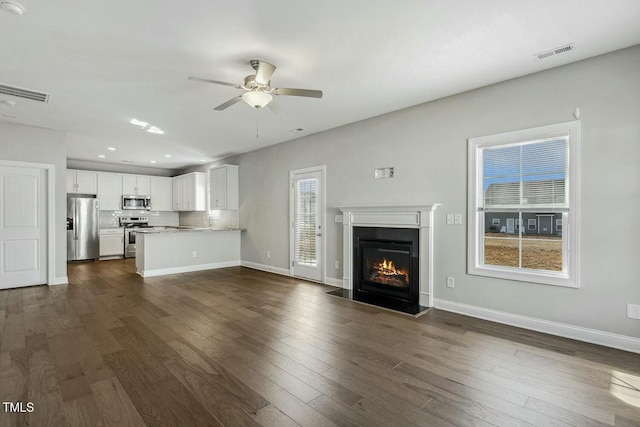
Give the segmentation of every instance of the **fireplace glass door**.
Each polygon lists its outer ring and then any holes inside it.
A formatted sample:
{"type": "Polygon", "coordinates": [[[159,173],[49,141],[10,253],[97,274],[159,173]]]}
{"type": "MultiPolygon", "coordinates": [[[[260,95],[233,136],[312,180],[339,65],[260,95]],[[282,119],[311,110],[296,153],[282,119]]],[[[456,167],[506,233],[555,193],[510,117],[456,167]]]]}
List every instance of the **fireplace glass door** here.
{"type": "Polygon", "coordinates": [[[353,227],[353,285],[354,299],[367,302],[374,300],[378,302],[401,303],[417,304],[419,299],[419,231],[415,229],[375,227],[353,227]]]}
{"type": "Polygon", "coordinates": [[[363,240],[361,244],[362,268],[361,276],[362,280],[360,289],[364,291],[373,292],[398,298],[408,300],[410,296],[411,270],[411,245],[404,243],[384,243],[377,241],[369,241],[363,240]]]}

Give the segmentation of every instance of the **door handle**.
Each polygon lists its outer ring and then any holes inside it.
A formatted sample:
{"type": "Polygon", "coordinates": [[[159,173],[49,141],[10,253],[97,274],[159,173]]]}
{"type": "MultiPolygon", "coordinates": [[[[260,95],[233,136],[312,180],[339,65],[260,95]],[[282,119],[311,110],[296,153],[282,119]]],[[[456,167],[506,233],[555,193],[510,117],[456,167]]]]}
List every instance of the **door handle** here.
{"type": "Polygon", "coordinates": [[[316,235],[317,237],[321,237],[321,233],[317,233],[316,235]]]}

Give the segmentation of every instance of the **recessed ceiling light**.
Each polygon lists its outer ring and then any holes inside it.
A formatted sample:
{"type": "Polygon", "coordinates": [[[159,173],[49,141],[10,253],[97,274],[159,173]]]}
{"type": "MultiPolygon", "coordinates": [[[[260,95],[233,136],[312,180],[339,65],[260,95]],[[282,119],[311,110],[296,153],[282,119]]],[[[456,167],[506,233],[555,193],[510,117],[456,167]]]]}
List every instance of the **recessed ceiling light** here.
{"type": "Polygon", "coordinates": [[[26,10],[25,6],[19,3],[12,0],[3,0],[5,1],[0,1],[0,8],[6,12],[19,16],[23,14],[26,10]]]}
{"type": "Polygon", "coordinates": [[[134,118],[133,117],[130,121],[130,123],[134,125],[139,126],[142,128],[144,128],[149,125],[149,123],[138,120],[134,118]]]}
{"type": "Polygon", "coordinates": [[[102,154],[97,156],[100,158],[106,158],[106,156],[102,154]]]}
{"type": "Polygon", "coordinates": [[[147,128],[147,132],[154,134],[162,134],[166,133],[162,130],[154,126],[151,126],[148,130],[147,128]]]}
{"type": "Polygon", "coordinates": [[[207,161],[205,160],[207,159],[201,159],[198,161],[203,162],[207,161]]]}
{"type": "Polygon", "coordinates": [[[112,147],[108,147],[108,150],[111,151],[116,151],[116,148],[112,147]]]}
{"type": "Polygon", "coordinates": [[[165,154],[164,158],[165,157],[166,158],[170,158],[173,157],[169,154],[165,154]]]}
{"type": "Polygon", "coordinates": [[[157,162],[154,160],[150,160],[150,163],[154,164],[157,162]]]}

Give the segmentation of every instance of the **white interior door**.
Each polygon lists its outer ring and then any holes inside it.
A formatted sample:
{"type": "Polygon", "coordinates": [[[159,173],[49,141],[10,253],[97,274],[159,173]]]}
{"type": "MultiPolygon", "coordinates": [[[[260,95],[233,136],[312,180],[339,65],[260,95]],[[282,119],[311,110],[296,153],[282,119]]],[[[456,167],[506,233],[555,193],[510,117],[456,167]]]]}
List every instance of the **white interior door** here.
{"type": "Polygon", "coordinates": [[[46,177],[44,169],[17,167],[10,167],[0,166],[0,289],[47,283],[47,263],[46,177]]]}
{"type": "Polygon", "coordinates": [[[323,261],[322,257],[323,249],[322,242],[323,238],[322,219],[323,207],[323,175],[321,170],[304,172],[292,171],[291,178],[292,198],[291,196],[292,210],[292,267],[294,276],[322,282],[323,261]]]}

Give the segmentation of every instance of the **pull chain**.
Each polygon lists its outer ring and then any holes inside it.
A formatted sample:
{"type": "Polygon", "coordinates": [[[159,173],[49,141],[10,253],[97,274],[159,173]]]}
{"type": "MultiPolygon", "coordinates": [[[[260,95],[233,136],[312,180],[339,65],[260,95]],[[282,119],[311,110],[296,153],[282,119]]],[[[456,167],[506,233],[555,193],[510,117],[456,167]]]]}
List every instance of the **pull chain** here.
{"type": "Polygon", "coordinates": [[[259,138],[259,109],[256,109],[256,138],[259,138]]]}

